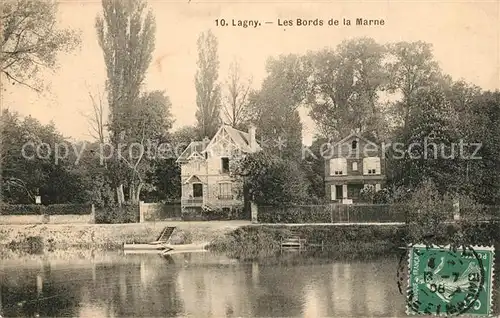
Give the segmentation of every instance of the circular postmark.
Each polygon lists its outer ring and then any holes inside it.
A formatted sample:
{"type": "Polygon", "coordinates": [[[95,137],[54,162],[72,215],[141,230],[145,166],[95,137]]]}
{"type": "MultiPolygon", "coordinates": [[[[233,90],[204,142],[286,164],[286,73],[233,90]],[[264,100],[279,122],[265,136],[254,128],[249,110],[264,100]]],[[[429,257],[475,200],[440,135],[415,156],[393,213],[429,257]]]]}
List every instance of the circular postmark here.
{"type": "Polygon", "coordinates": [[[481,256],[470,246],[458,248],[430,246],[410,246],[407,262],[400,261],[398,269],[398,286],[402,294],[403,279],[407,278],[408,284],[406,291],[408,312],[417,314],[440,315],[456,316],[467,312],[474,308],[483,287],[485,279],[485,273],[481,256]],[[407,276],[403,275],[403,269],[407,268],[407,276]]]}

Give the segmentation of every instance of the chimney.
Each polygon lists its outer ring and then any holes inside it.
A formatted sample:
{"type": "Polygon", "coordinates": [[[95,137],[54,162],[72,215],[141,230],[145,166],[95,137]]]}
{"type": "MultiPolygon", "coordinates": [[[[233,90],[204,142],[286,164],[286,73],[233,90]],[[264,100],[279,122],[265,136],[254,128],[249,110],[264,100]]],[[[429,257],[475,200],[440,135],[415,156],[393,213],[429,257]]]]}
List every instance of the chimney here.
{"type": "Polygon", "coordinates": [[[250,125],[248,129],[249,137],[249,145],[252,152],[253,152],[257,151],[257,147],[256,138],[255,133],[256,135],[256,129],[254,125],[250,125]]]}

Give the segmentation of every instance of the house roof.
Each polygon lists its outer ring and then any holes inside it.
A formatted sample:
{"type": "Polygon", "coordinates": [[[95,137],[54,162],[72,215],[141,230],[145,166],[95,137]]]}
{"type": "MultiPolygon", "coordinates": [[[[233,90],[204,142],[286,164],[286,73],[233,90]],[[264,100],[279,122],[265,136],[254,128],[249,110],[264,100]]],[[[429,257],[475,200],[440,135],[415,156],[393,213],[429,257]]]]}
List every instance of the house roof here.
{"type": "MultiPolygon", "coordinates": [[[[228,125],[222,125],[217,132],[214,137],[210,142],[204,141],[192,141],[179,157],[177,160],[178,162],[183,161],[187,161],[192,157],[196,155],[202,155],[206,149],[212,145],[214,140],[215,136],[219,135],[223,130],[227,133],[235,144],[237,146],[244,152],[252,152],[250,145],[250,135],[247,133],[234,128],[228,125]]],[[[256,141],[257,147],[257,151],[261,149],[256,141]]]]}
{"type": "Polygon", "coordinates": [[[351,134],[337,142],[333,143],[333,146],[337,146],[338,145],[343,144],[347,141],[355,137],[356,138],[365,141],[365,142],[373,145],[378,148],[380,146],[375,143],[363,137],[357,133],[353,133],[351,134]]]}
{"type": "Polygon", "coordinates": [[[250,143],[250,138],[249,134],[239,130],[227,125],[223,125],[223,127],[226,131],[231,137],[235,143],[237,145],[242,148],[243,151],[251,152],[250,143]]]}
{"type": "Polygon", "coordinates": [[[177,161],[186,161],[190,159],[192,157],[196,155],[202,156],[201,154],[206,147],[208,143],[203,141],[192,141],[188,146],[181,154],[178,158],[177,161]]]}
{"type": "Polygon", "coordinates": [[[199,177],[195,175],[191,175],[188,179],[187,178],[185,182],[184,180],[184,184],[193,183],[204,183],[199,177]]]}

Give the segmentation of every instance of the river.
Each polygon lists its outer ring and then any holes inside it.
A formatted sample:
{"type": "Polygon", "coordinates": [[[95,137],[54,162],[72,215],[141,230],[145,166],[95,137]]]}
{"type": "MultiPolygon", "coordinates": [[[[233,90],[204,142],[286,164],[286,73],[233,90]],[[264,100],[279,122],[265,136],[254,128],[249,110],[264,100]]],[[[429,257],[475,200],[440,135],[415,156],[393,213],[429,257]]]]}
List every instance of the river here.
{"type": "Polygon", "coordinates": [[[99,256],[91,255],[61,259],[43,256],[11,258],[3,261],[0,267],[0,312],[3,317],[25,316],[118,317],[322,317],[405,317],[405,302],[397,287],[396,276],[399,260],[397,255],[362,261],[343,261],[290,254],[267,261],[240,261],[207,252],[197,253],[175,254],[165,258],[155,254],[143,255],[123,255],[116,253],[107,253],[99,256]]]}

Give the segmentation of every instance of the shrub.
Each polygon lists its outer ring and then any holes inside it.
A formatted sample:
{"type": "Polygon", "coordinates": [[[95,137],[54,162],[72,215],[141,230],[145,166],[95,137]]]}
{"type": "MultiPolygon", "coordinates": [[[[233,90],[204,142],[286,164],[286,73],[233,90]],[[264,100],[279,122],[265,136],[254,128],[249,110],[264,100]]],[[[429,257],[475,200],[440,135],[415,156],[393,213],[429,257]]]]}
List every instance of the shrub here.
{"type": "Polygon", "coordinates": [[[23,237],[21,240],[17,241],[11,241],[8,245],[7,247],[12,250],[26,252],[24,253],[33,254],[39,254],[43,253],[44,249],[44,242],[42,237],[40,236],[29,236],[27,237],[23,237]]]}
{"type": "Polygon", "coordinates": [[[414,192],[404,207],[406,208],[408,241],[412,243],[422,243],[435,244],[435,242],[441,240],[445,234],[441,231],[444,226],[444,222],[448,221],[452,219],[453,209],[453,202],[448,198],[443,197],[431,181],[426,181],[414,192]]]}
{"type": "Polygon", "coordinates": [[[390,195],[389,190],[388,190],[385,188],[378,191],[374,194],[373,201],[373,203],[378,204],[386,204],[390,202],[390,195]]]}
{"type": "Polygon", "coordinates": [[[375,186],[373,185],[366,185],[365,187],[361,189],[360,194],[360,196],[363,201],[373,203],[376,191],[375,190],[375,186]]]}
{"type": "Polygon", "coordinates": [[[124,203],[121,207],[117,206],[109,206],[96,209],[95,218],[95,223],[105,224],[128,223],[137,223],[140,221],[139,210],[139,204],[124,203]]]}
{"type": "Polygon", "coordinates": [[[205,220],[227,220],[229,216],[229,212],[221,208],[216,208],[214,209],[205,209],[202,213],[202,219],[205,220]]]}
{"type": "Polygon", "coordinates": [[[92,209],[92,204],[56,204],[52,205],[49,205],[45,207],[45,213],[51,215],[65,215],[69,214],[78,215],[87,215],[91,213],[92,209]]]}
{"type": "Polygon", "coordinates": [[[92,205],[90,204],[57,204],[51,205],[23,204],[17,204],[13,205],[7,204],[0,204],[0,215],[40,215],[44,214],[53,215],[65,215],[69,214],[86,215],[91,213],[92,205]]]}
{"type": "Polygon", "coordinates": [[[396,250],[398,246],[403,246],[404,232],[404,227],[390,225],[384,226],[350,225],[335,227],[327,225],[311,225],[297,226],[292,228],[285,226],[263,226],[248,226],[239,228],[221,238],[212,241],[208,248],[213,251],[226,252],[232,257],[250,259],[270,256],[280,251],[281,240],[293,235],[297,235],[311,243],[323,243],[323,247],[326,252],[341,254],[343,258],[350,256],[371,253],[375,255],[396,250]]]}
{"type": "Polygon", "coordinates": [[[329,205],[319,205],[317,206],[298,206],[276,207],[259,207],[258,216],[259,222],[266,223],[326,223],[331,222],[331,209],[329,205]]]}
{"type": "Polygon", "coordinates": [[[199,221],[203,220],[202,216],[199,214],[191,211],[189,212],[183,212],[182,215],[182,220],[185,221],[199,221]]]}
{"type": "Polygon", "coordinates": [[[167,218],[176,218],[181,217],[181,206],[180,202],[178,203],[164,203],[162,207],[160,218],[166,219],[167,218]]]}
{"type": "Polygon", "coordinates": [[[252,196],[254,201],[258,204],[275,206],[288,203],[297,204],[310,201],[311,197],[308,193],[308,189],[310,184],[299,164],[291,160],[284,159],[271,153],[264,151],[260,151],[244,157],[241,161],[236,161],[233,173],[234,177],[244,183],[249,195],[252,196]]]}
{"type": "Polygon", "coordinates": [[[478,204],[472,199],[465,195],[456,195],[440,194],[432,182],[426,181],[413,193],[411,198],[405,205],[401,205],[407,217],[407,242],[412,243],[437,244],[472,245],[485,244],[484,242],[494,242],[498,235],[495,231],[498,231],[499,226],[498,222],[491,220],[491,209],[478,204]],[[455,203],[459,202],[460,214],[460,219],[452,223],[447,223],[454,220],[455,203]],[[491,222],[483,223],[477,221],[489,220],[491,222]]]}
{"type": "Polygon", "coordinates": [[[45,206],[41,205],[29,204],[17,204],[13,205],[5,204],[0,204],[0,214],[3,215],[39,215],[43,214],[45,210],[45,206]]]}
{"type": "Polygon", "coordinates": [[[208,248],[213,251],[222,252],[227,253],[230,257],[240,259],[251,259],[270,256],[280,249],[280,240],[290,233],[281,229],[273,229],[261,227],[241,227],[227,234],[223,237],[217,239],[211,242],[208,248]]]}
{"type": "Polygon", "coordinates": [[[344,222],[405,222],[405,215],[399,211],[391,210],[391,206],[387,205],[365,204],[355,204],[351,205],[335,204],[324,204],[326,205],[302,206],[276,207],[259,207],[258,216],[259,222],[266,223],[321,223],[344,222]]]}
{"type": "Polygon", "coordinates": [[[200,221],[223,220],[241,220],[246,218],[250,218],[246,215],[244,208],[240,206],[236,206],[229,208],[216,207],[212,207],[204,206],[203,209],[184,208],[182,212],[182,220],[187,221],[200,221]]]}
{"type": "Polygon", "coordinates": [[[249,220],[250,218],[248,211],[246,211],[244,207],[236,206],[238,207],[233,207],[230,212],[229,217],[230,220],[245,220],[245,219],[249,220]]]}

